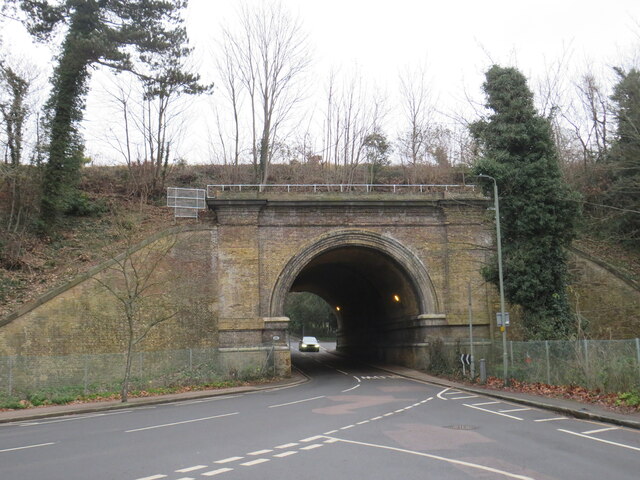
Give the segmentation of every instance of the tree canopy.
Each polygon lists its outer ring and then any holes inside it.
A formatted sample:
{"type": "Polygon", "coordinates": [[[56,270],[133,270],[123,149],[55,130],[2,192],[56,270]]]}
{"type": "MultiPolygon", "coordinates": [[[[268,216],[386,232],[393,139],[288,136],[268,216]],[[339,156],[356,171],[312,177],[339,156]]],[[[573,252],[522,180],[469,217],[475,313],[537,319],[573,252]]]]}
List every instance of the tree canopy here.
{"type": "MultiPolygon", "coordinates": [[[[538,114],[534,106],[532,93],[524,76],[517,69],[494,66],[488,70],[483,88],[487,99],[486,107],[491,111],[488,117],[471,125],[471,132],[481,148],[481,156],[473,171],[494,177],[497,183],[500,197],[501,227],[505,295],[509,302],[523,307],[525,330],[531,338],[563,338],[573,333],[574,329],[565,289],[567,280],[566,249],[574,238],[578,211],[578,200],[562,179],[549,121],[538,114]]],[[[484,270],[486,278],[497,284],[498,280],[496,265],[484,270]]],[[[488,195],[492,190],[492,183],[483,185],[488,195]]]]}
{"type": "Polygon", "coordinates": [[[640,71],[634,68],[626,72],[620,69],[615,69],[619,80],[615,87],[611,98],[614,104],[613,111],[617,124],[613,142],[608,152],[607,161],[610,167],[611,184],[605,195],[605,202],[616,207],[617,211],[609,215],[609,225],[611,230],[616,233],[623,242],[636,245],[640,237],[640,71]]]}
{"type": "Polygon", "coordinates": [[[59,214],[71,208],[77,199],[76,186],[84,156],[82,139],[78,127],[82,119],[91,67],[101,65],[121,71],[135,71],[136,60],[146,64],[147,71],[138,73],[153,78],[149,73],[163,64],[163,56],[172,57],[185,55],[188,51],[186,45],[187,37],[180,11],[187,5],[187,0],[164,1],[160,0],[67,0],[56,2],[44,0],[10,0],[9,4],[23,13],[23,21],[30,33],[40,41],[50,41],[61,26],[66,27],[64,38],[53,74],[51,94],[46,105],[48,137],[48,160],[45,168],[41,207],[41,223],[46,229],[54,224],[59,214]]]}

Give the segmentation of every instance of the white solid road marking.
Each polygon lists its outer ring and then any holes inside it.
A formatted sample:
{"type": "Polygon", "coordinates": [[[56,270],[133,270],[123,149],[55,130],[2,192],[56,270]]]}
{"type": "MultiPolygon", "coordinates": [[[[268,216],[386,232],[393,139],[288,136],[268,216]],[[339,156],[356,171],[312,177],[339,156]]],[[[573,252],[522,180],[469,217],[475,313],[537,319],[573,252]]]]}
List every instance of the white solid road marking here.
{"type": "Polygon", "coordinates": [[[258,451],[247,453],[247,455],[256,456],[256,455],[260,455],[272,452],[274,450],[268,449],[264,449],[258,451]]]}
{"type": "Polygon", "coordinates": [[[610,441],[593,437],[580,433],[570,431],[562,429],[557,429],[559,431],[577,436],[604,443],[624,448],[640,451],[640,448],[628,445],[610,441]]]}
{"type": "Polygon", "coordinates": [[[474,398],[478,398],[478,395],[464,395],[466,396],[455,397],[451,397],[448,399],[453,400],[458,400],[474,398]]]}
{"type": "Polygon", "coordinates": [[[157,475],[155,475],[139,478],[136,480],[156,480],[164,478],[168,477],[166,476],[168,475],[159,474],[157,475]]]}
{"type": "Polygon", "coordinates": [[[213,463],[220,464],[228,463],[243,459],[245,457],[233,456],[235,457],[230,457],[216,461],[213,463]]]}
{"type": "Polygon", "coordinates": [[[473,405],[467,404],[462,404],[467,407],[472,408],[483,411],[485,412],[494,414],[521,421],[524,419],[517,417],[503,413],[498,412],[487,409],[484,409],[473,405]]]}
{"type": "Polygon", "coordinates": [[[201,474],[204,476],[214,476],[231,471],[233,471],[233,468],[222,468],[220,469],[219,469],[203,473],[201,474]]]}
{"type": "Polygon", "coordinates": [[[341,393],[345,393],[353,390],[359,387],[361,385],[359,384],[355,385],[355,386],[345,390],[341,391],[341,393]]]}
{"type": "Polygon", "coordinates": [[[535,422],[545,422],[554,421],[565,420],[568,418],[566,417],[554,417],[552,418],[539,419],[533,421],[535,422]]]}
{"type": "Polygon", "coordinates": [[[345,443],[383,449],[420,456],[442,461],[453,464],[472,468],[498,474],[510,478],[521,480],[534,480],[533,478],[526,476],[515,474],[494,468],[459,460],[439,456],[425,453],[387,446],[367,443],[342,439],[335,439],[345,443]]]}
{"type": "Polygon", "coordinates": [[[301,448],[301,450],[310,450],[322,447],[324,445],[320,444],[312,444],[301,448]]]}
{"type": "Polygon", "coordinates": [[[274,455],[274,457],[282,458],[292,455],[299,453],[296,451],[287,451],[282,453],[274,455]]]}
{"type": "Polygon", "coordinates": [[[604,428],[593,430],[581,432],[583,434],[588,435],[598,433],[615,430],[619,430],[619,427],[606,427],[608,428],[604,428]]]}
{"type": "Polygon", "coordinates": [[[315,397],[296,401],[281,404],[273,405],[272,405],[267,408],[274,408],[291,405],[306,402],[315,400],[323,398],[325,398],[325,396],[317,396],[319,397],[315,397]]]}
{"type": "MultiPolygon", "coordinates": [[[[450,388],[446,388],[437,394],[437,397],[442,400],[448,400],[446,397],[445,399],[443,395],[447,394],[448,391],[452,389],[450,388]]],[[[460,392],[456,392],[454,393],[458,393],[460,392]]]]}
{"type": "Polygon", "coordinates": [[[88,415],[76,416],[71,416],[50,420],[30,422],[26,422],[20,423],[20,426],[28,426],[43,425],[57,423],[72,421],[80,420],[99,417],[115,415],[132,412],[132,410],[124,410],[120,411],[107,413],[100,413],[88,415]]]}
{"type": "Polygon", "coordinates": [[[489,402],[476,403],[472,405],[479,406],[481,406],[495,404],[501,403],[498,401],[487,401],[489,402]]]}
{"type": "Polygon", "coordinates": [[[528,411],[532,409],[530,408],[525,407],[521,408],[509,409],[499,410],[500,413],[507,413],[523,411],[528,411]]]}
{"type": "Polygon", "coordinates": [[[206,468],[208,467],[205,465],[197,465],[195,466],[189,467],[181,469],[174,471],[177,473],[186,473],[206,468]]]}
{"type": "Polygon", "coordinates": [[[258,459],[251,461],[240,464],[243,466],[252,466],[270,461],[270,459],[262,458],[260,459],[258,459]]]}
{"type": "Polygon", "coordinates": [[[40,447],[45,446],[53,445],[56,443],[54,442],[51,442],[47,443],[30,445],[19,447],[9,448],[0,450],[0,453],[28,449],[40,447]]]}
{"type": "Polygon", "coordinates": [[[274,447],[277,449],[284,449],[293,447],[298,445],[297,441],[292,443],[289,443],[281,445],[274,447]]]}
{"type": "Polygon", "coordinates": [[[318,435],[310,437],[300,440],[300,442],[302,442],[307,443],[313,441],[323,438],[323,436],[321,435],[318,435]]]}
{"type": "Polygon", "coordinates": [[[225,417],[231,416],[239,414],[239,412],[233,412],[235,413],[224,414],[213,416],[177,422],[146,427],[135,429],[128,430],[124,433],[129,433],[142,431],[160,428],[191,423],[208,420],[225,417]]]}

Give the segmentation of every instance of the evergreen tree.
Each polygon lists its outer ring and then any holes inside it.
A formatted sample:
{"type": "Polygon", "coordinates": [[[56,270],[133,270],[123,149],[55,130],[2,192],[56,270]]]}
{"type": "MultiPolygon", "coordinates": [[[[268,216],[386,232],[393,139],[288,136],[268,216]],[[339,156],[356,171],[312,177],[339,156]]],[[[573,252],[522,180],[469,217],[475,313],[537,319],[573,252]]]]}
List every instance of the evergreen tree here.
{"type": "Polygon", "coordinates": [[[167,54],[186,54],[188,50],[182,47],[187,41],[186,31],[180,15],[188,0],[63,0],[56,2],[45,0],[9,0],[25,14],[24,22],[31,34],[38,40],[48,41],[61,25],[66,26],[66,32],[53,74],[51,95],[46,105],[49,143],[47,163],[45,167],[41,207],[42,226],[47,230],[54,224],[61,213],[72,208],[77,198],[76,188],[84,156],[82,139],[78,128],[82,119],[91,67],[101,65],[121,71],[133,71],[136,58],[143,62],[167,54]]]}
{"type": "Polygon", "coordinates": [[[614,113],[617,124],[614,140],[609,150],[607,158],[610,169],[611,185],[605,195],[605,202],[621,210],[612,210],[609,215],[609,225],[614,233],[625,243],[637,246],[640,238],[640,71],[632,68],[628,73],[620,69],[616,69],[619,79],[612,96],[614,104],[614,113]]]}
{"type": "MultiPolygon", "coordinates": [[[[481,148],[482,157],[474,167],[475,173],[490,175],[496,179],[500,197],[501,228],[505,295],[509,303],[521,305],[524,313],[524,328],[530,338],[539,339],[565,338],[574,333],[574,325],[565,290],[567,277],[566,248],[574,237],[579,205],[576,197],[562,180],[549,122],[537,113],[533,101],[533,95],[527,84],[526,79],[517,69],[494,66],[488,70],[483,88],[487,98],[487,107],[491,112],[487,118],[472,124],[471,132],[481,148]]],[[[497,265],[483,271],[488,280],[498,284],[497,265]]],[[[493,184],[484,183],[485,194],[492,195],[493,184]]]]}

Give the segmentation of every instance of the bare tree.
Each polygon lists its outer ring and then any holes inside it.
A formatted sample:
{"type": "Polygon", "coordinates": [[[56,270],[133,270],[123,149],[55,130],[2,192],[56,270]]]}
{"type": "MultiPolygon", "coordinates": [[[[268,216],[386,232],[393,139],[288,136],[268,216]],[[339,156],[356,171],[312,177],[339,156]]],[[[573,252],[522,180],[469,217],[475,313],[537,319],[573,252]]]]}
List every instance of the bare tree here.
{"type": "Polygon", "coordinates": [[[400,77],[400,101],[402,112],[403,129],[398,137],[398,152],[403,165],[409,170],[408,181],[414,184],[417,165],[427,162],[433,129],[433,122],[434,110],[432,100],[431,90],[427,83],[426,76],[426,67],[422,65],[413,70],[407,69],[400,77]]]}
{"type": "MultiPolygon", "coordinates": [[[[251,128],[251,150],[257,181],[262,184],[266,183],[268,178],[268,170],[273,154],[273,147],[278,135],[278,130],[289,114],[302,98],[301,80],[310,63],[309,46],[300,21],[289,14],[279,2],[265,2],[251,10],[246,3],[239,10],[240,30],[224,29],[223,37],[222,59],[218,63],[223,65],[226,89],[235,114],[240,110],[239,98],[240,92],[236,90],[238,77],[244,93],[248,96],[248,115],[251,128]],[[234,62],[233,66],[228,63],[234,62]]],[[[236,139],[239,131],[236,127],[236,139]]]]}
{"type": "Polygon", "coordinates": [[[186,130],[186,112],[190,105],[189,97],[208,92],[211,86],[198,84],[198,77],[183,73],[184,64],[175,65],[169,64],[165,70],[144,78],[129,76],[120,82],[109,94],[122,120],[109,130],[109,143],[124,159],[129,170],[133,185],[132,193],[140,197],[143,203],[150,196],[155,196],[163,193],[165,180],[170,166],[177,159],[176,150],[186,130]]]}
{"type": "Polygon", "coordinates": [[[136,348],[147,336],[154,327],[175,317],[179,312],[179,307],[172,303],[166,294],[166,282],[160,274],[161,266],[176,245],[177,235],[163,238],[142,248],[136,248],[136,235],[135,220],[125,218],[118,221],[119,235],[126,239],[126,246],[124,252],[112,256],[111,265],[106,271],[106,275],[91,277],[115,299],[118,306],[125,345],[125,367],[121,391],[121,402],[127,402],[131,375],[132,356],[136,348]]]}
{"type": "Polygon", "coordinates": [[[354,183],[355,174],[358,168],[365,159],[365,149],[367,137],[379,130],[386,113],[386,106],[385,97],[378,92],[373,91],[364,84],[358,71],[355,71],[341,85],[337,85],[336,75],[331,73],[328,80],[326,111],[324,117],[322,150],[325,163],[332,166],[337,175],[337,180],[341,183],[350,184],[354,183]]]}

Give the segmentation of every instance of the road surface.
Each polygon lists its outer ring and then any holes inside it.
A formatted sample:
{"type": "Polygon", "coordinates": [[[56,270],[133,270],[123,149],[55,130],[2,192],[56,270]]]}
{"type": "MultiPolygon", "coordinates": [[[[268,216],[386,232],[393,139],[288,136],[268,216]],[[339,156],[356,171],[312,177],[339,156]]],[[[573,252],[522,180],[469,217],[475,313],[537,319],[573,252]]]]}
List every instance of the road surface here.
{"type": "Polygon", "coordinates": [[[324,349],[319,353],[293,353],[293,361],[311,380],[305,384],[286,388],[115,411],[52,418],[0,425],[0,479],[5,480],[118,480],[295,479],[496,479],[583,480],[587,479],[638,480],[640,473],[640,431],[563,417],[557,414],[402,378],[334,356],[324,349]]]}

